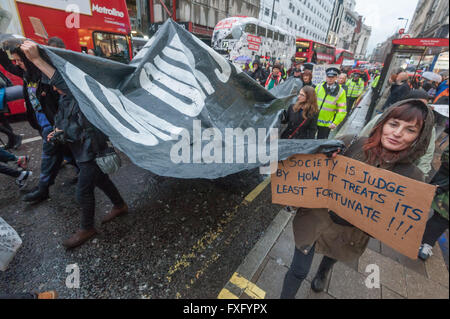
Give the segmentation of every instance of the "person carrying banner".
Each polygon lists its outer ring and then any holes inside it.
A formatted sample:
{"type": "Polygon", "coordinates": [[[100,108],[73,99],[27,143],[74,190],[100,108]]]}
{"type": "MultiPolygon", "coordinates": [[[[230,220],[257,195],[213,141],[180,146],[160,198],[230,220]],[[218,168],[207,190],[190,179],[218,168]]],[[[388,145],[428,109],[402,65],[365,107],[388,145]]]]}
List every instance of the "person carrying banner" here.
{"type": "Polygon", "coordinates": [[[38,130],[43,139],[41,161],[41,171],[38,186],[30,192],[24,195],[22,200],[28,203],[37,204],[49,198],[49,189],[54,183],[63,159],[63,149],[59,146],[48,142],[46,137],[53,129],[54,120],[58,107],[58,95],[47,82],[43,79],[42,74],[27,58],[18,45],[10,52],[16,64],[13,64],[4,50],[0,48],[0,63],[6,70],[15,75],[22,77],[23,81],[23,96],[25,100],[26,108],[26,115],[31,127],[38,130]]]}
{"type": "Polygon", "coordinates": [[[280,139],[314,139],[317,129],[317,123],[318,113],[317,100],[314,88],[310,86],[304,86],[300,91],[297,98],[297,101],[293,104],[289,106],[288,110],[284,110],[281,116],[281,124],[289,124],[282,134],[280,139]]]}
{"type": "MultiPolygon", "coordinates": [[[[431,138],[431,132],[434,126],[434,118],[433,111],[422,101],[415,99],[400,101],[387,110],[376,124],[369,137],[345,136],[341,138],[346,146],[346,150],[342,154],[347,157],[360,161],[378,168],[384,169],[422,182],[425,178],[421,172],[412,162],[425,153],[431,138]]],[[[325,255],[311,284],[311,288],[317,292],[323,291],[327,277],[333,265],[338,261],[348,262],[358,260],[365,250],[370,238],[368,234],[353,226],[334,212],[327,209],[313,209],[299,208],[293,220],[293,227],[295,243],[295,252],[291,266],[284,279],[281,295],[282,300],[294,298],[303,281],[307,276],[310,269],[315,252],[325,255]]]]}
{"type": "Polygon", "coordinates": [[[60,96],[58,113],[55,118],[55,129],[47,135],[47,141],[59,139],[59,143],[67,144],[71,150],[80,169],[77,186],[77,199],[82,209],[80,229],[72,236],[63,242],[63,246],[67,249],[71,249],[81,245],[98,233],[95,227],[95,187],[99,187],[110,199],[113,204],[112,210],[102,219],[102,223],[108,222],[115,218],[128,212],[128,207],[116,187],[107,175],[101,171],[95,160],[98,154],[107,147],[106,136],[87,121],[80,109],[78,103],[72,95],[60,73],[43,59],[40,54],[36,43],[26,40],[21,47],[28,59],[50,79],[50,84],[56,88],[60,96]]]}
{"type": "Polygon", "coordinates": [[[364,90],[365,86],[364,87],[364,82],[361,78],[361,72],[358,70],[354,70],[356,71],[352,73],[352,78],[347,81],[346,84],[348,88],[346,92],[347,92],[347,114],[350,114],[351,111],[355,102],[362,94],[364,90]]]}
{"type": "Polygon", "coordinates": [[[269,90],[281,83],[283,82],[282,76],[281,73],[281,66],[277,64],[273,66],[272,71],[272,72],[268,77],[265,84],[265,88],[269,90]]]}
{"type": "Polygon", "coordinates": [[[318,123],[317,124],[318,128],[317,139],[327,139],[331,130],[336,128],[344,119],[346,115],[346,94],[344,90],[337,82],[337,77],[340,71],[336,68],[328,68],[326,71],[326,80],[315,88],[318,101],[319,111],[318,123]]]}

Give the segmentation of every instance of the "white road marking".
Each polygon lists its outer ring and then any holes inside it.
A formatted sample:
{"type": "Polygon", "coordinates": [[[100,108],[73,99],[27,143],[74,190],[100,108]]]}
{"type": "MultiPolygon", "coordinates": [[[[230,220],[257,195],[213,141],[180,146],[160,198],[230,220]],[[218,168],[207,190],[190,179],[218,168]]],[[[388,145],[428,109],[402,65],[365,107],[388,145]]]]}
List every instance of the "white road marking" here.
{"type": "Polygon", "coordinates": [[[39,136],[38,136],[36,137],[35,137],[23,140],[22,143],[23,144],[25,144],[40,140],[43,138],[39,136]]]}

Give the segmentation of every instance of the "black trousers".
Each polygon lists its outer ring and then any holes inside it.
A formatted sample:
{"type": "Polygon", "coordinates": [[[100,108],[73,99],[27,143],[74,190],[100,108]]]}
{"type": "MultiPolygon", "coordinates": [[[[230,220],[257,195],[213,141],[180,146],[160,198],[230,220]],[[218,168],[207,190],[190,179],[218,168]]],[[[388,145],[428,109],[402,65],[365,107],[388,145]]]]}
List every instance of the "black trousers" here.
{"type": "Polygon", "coordinates": [[[350,114],[352,109],[353,105],[357,99],[357,97],[347,97],[347,117],[350,114]]]}
{"type": "Polygon", "coordinates": [[[112,202],[116,206],[121,206],[125,203],[119,192],[109,177],[109,176],[103,173],[95,162],[96,161],[89,161],[91,162],[78,163],[79,169],[78,181],[76,194],[77,200],[82,209],[81,222],[81,229],[86,230],[92,229],[95,224],[95,197],[94,192],[96,187],[100,188],[112,202]]]}
{"type": "Polygon", "coordinates": [[[432,217],[427,222],[422,242],[428,244],[432,247],[434,246],[436,242],[444,232],[445,230],[449,228],[449,221],[443,217],[437,212],[435,211],[432,217]]]}
{"type": "MultiPolygon", "coordinates": [[[[294,255],[291,266],[285,276],[284,280],[281,294],[280,299],[294,299],[302,283],[307,276],[310,270],[314,255],[315,249],[315,244],[306,255],[296,248],[295,249],[294,255]]],[[[318,271],[322,271],[325,272],[330,270],[337,260],[324,256],[319,267],[318,271]]]]}
{"type": "Polygon", "coordinates": [[[329,135],[331,131],[331,129],[327,127],[317,126],[318,131],[317,132],[317,139],[328,139],[329,135]]]}

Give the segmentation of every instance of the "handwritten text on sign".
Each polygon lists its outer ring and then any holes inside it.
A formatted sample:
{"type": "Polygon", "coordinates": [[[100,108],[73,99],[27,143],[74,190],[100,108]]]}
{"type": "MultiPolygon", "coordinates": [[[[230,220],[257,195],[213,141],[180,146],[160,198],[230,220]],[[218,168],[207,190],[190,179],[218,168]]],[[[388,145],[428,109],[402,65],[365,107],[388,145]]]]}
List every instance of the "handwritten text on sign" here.
{"type": "Polygon", "coordinates": [[[277,172],[272,175],[272,199],[273,203],[298,207],[313,208],[328,208],[355,226],[412,259],[416,259],[423,235],[429,212],[435,192],[435,186],[416,181],[383,169],[379,169],[361,162],[340,155],[332,159],[320,154],[315,155],[295,155],[284,161],[280,162],[277,172]]]}

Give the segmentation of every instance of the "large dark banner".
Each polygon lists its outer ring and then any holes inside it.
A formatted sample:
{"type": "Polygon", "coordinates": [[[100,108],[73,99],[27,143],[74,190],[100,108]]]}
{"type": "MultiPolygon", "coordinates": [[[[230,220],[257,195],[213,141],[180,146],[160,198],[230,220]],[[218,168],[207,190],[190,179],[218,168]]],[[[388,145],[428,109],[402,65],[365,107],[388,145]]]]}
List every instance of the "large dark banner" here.
{"type": "MultiPolygon", "coordinates": [[[[175,22],[168,20],[128,65],[72,51],[44,47],[46,54],[64,78],[86,117],[110,138],[111,142],[137,165],[160,175],[181,178],[217,178],[268,164],[264,154],[269,155],[269,129],[278,127],[280,111],[288,107],[288,101],[292,99],[292,90],[298,83],[285,82],[285,89],[278,88],[275,96],[175,22]],[[231,131],[236,133],[243,132],[248,137],[244,139],[226,136],[231,131]],[[235,151],[230,153],[230,145],[235,151]],[[244,161],[239,155],[244,153],[244,161]]],[[[342,144],[336,141],[298,140],[279,140],[277,158],[282,160],[295,153],[312,153],[334,149],[342,144]]]]}

